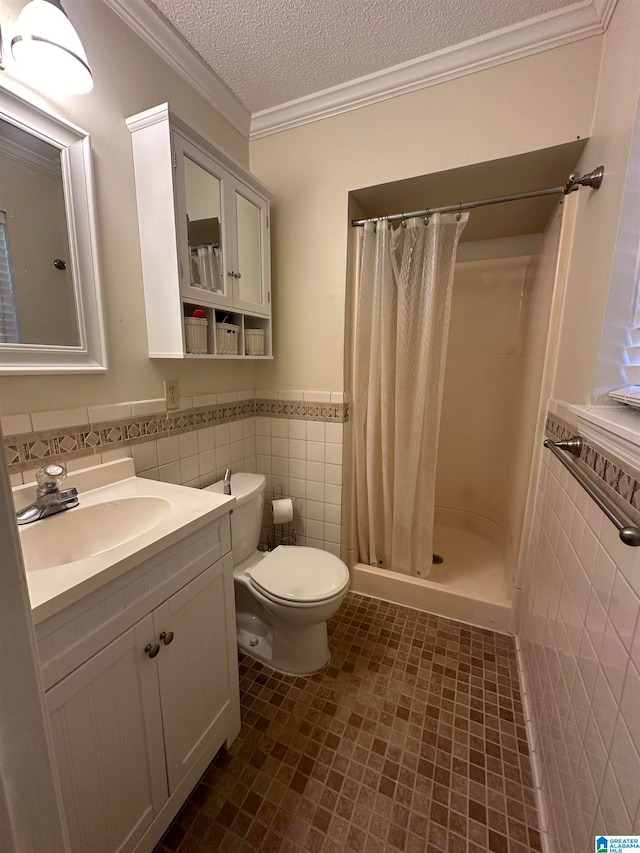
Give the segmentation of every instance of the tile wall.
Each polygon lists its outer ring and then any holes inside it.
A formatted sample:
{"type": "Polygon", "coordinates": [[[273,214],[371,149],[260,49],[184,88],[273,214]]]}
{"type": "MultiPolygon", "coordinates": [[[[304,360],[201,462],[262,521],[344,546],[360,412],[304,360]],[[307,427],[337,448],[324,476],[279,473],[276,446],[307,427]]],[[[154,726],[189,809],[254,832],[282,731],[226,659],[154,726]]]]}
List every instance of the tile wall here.
{"type": "Polygon", "coordinates": [[[347,410],[342,392],[272,391],[231,392],[180,398],[180,410],[167,412],[164,399],[156,399],[50,412],[2,416],[5,449],[12,485],[33,480],[35,470],[49,460],[61,460],[71,470],[132,455],[139,476],[199,488],[221,479],[227,466],[234,471],[262,472],[267,478],[266,496],[279,495],[294,497],[294,523],[274,529],[270,514],[265,511],[261,539],[264,545],[296,532],[296,542],[340,554],[346,489],[344,472],[347,410]]]}
{"type": "MultiPolygon", "coordinates": [[[[343,502],[346,487],[344,473],[345,456],[348,446],[345,442],[345,424],[257,416],[256,421],[256,439],[257,471],[267,477],[267,490],[275,496],[282,494],[294,498],[294,522],[286,527],[285,534],[295,529],[297,543],[320,548],[340,556],[342,534],[343,502]]],[[[265,525],[261,531],[264,542],[271,533],[268,514],[265,512],[265,525]]]]}
{"type": "Polygon", "coordinates": [[[255,472],[255,405],[253,392],[230,392],[222,394],[180,398],[180,409],[167,412],[164,398],[38,413],[5,416],[1,418],[5,449],[12,485],[32,481],[35,470],[50,460],[61,461],[71,470],[133,455],[137,473],[148,478],[197,487],[214,482],[230,463],[255,472]]]}
{"type": "MultiPolygon", "coordinates": [[[[540,788],[541,822],[547,850],[592,850],[595,835],[640,833],[640,549],[623,545],[616,530],[572,476],[551,453],[544,452],[525,585],[520,601],[519,655],[534,767],[540,788]]],[[[621,483],[625,476],[638,478],[637,472],[620,472],[621,483]]],[[[555,420],[554,433],[564,428],[555,420]]]]}

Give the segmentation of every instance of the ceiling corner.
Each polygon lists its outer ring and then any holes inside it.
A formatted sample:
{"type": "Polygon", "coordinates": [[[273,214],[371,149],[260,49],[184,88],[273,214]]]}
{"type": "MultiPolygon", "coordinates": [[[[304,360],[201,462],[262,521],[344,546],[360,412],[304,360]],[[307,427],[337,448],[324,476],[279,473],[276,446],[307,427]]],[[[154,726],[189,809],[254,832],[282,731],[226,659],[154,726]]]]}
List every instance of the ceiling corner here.
{"type": "Polygon", "coordinates": [[[250,129],[250,112],[214,71],[159,12],[155,7],[144,0],[104,0],[105,4],[110,8],[149,46],[244,136],[248,137],[250,129]]]}
{"type": "Polygon", "coordinates": [[[592,4],[597,15],[601,23],[604,32],[608,27],[609,24],[618,0],[592,0],[592,4]]]}

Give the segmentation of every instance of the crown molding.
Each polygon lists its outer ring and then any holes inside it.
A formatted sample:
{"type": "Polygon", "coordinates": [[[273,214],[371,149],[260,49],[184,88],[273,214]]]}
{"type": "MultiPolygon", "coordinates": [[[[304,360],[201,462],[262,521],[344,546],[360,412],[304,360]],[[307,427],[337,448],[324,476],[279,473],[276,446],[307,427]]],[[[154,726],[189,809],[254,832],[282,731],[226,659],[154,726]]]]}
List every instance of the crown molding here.
{"type": "Polygon", "coordinates": [[[592,4],[596,12],[602,23],[603,31],[607,29],[614,11],[614,9],[617,3],[617,0],[592,0],[592,4]]]}
{"type": "Polygon", "coordinates": [[[62,180],[62,169],[60,157],[60,150],[50,146],[55,153],[56,158],[49,158],[42,154],[29,148],[28,145],[23,145],[15,141],[4,139],[0,139],[0,154],[5,156],[50,176],[62,180]]]}
{"type": "Polygon", "coordinates": [[[618,0],[580,0],[571,6],[448,48],[251,115],[249,111],[222,80],[152,4],[144,0],[103,0],[120,18],[244,136],[253,140],[398,96],[586,38],[605,33],[618,0]]]}
{"type": "Polygon", "coordinates": [[[107,5],[149,46],[244,136],[248,138],[250,127],[250,112],[222,80],[204,61],[199,55],[158,11],[155,7],[143,0],[103,0],[107,5]]]}
{"type": "Polygon", "coordinates": [[[617,0],[583,0],[571,6],[425,56],[272,108],[254,113],[252,117],[250,137],[252,141],[286,130],[405,94],[589,37],[603,34],[613,13],[617,0]]]}

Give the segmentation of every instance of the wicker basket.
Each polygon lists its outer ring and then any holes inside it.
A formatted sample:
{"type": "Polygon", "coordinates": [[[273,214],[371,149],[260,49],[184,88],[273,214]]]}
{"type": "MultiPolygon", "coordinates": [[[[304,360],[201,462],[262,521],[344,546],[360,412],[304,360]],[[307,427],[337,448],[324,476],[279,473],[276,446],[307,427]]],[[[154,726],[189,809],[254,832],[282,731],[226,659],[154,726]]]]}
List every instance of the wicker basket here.
{"type": "Polygon", "coordinates": [[[216,323],[216,342],[218,355],[239,355],[239,326],[226,323],[216,323]]]}
{"type": "Polygon", "coordinates": [[[185,341],[186,353],[199,354],[207,354],[207,335],[208,321],[206,318],[184,317],[185,341]]]}
{"type": "Polygon", "coordinates": [[[245,355],[260,356],[265,355],[265,332],[261,329],[249,329],[245,328],[244,336],[245,346],[245,355]]]}

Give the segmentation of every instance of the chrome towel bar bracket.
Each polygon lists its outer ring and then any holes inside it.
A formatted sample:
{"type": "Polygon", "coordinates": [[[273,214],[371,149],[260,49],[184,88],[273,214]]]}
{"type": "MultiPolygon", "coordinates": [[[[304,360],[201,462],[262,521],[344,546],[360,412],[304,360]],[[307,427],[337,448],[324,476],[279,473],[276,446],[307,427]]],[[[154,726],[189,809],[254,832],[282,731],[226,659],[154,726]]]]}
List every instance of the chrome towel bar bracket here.
{"type": "Polygon", "coordinates": [[[573,457],[579,456],[584,442],[580,436],[574,436],[567,440],[555,442],[549,439],[544,441],[544,447],[550,450],[585,490],[618,530],[621,541],[628,546],[640,546],[640,531],[609,498],[578,466],[573,457]]]}

